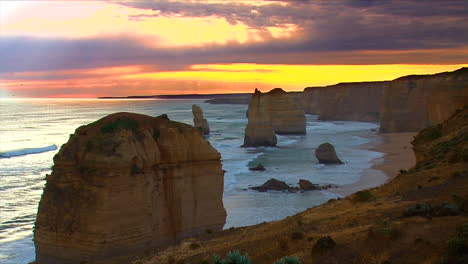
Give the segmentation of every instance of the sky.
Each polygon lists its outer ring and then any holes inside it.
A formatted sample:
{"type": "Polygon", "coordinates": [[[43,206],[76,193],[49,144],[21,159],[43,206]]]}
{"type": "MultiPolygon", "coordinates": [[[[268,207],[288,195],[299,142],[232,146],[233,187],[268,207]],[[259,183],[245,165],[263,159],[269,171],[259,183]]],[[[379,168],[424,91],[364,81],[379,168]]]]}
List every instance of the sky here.
{"type": "Polygon", "coordinates": [[[468,0],[399,0],[389,1],[367,0],[324,0],[318,1],[296,0],[254,0],[244,1],[214,0],[196,1],[0,1],[0,97],[85,97],[171,94],[252,92],[256,88],[265,91],[278,87],[291,91],[302,91],[305,87],[329,85],[341,82],[389,80],[409,74],[428,74],[455,70],[468,64],[468,0]]]}

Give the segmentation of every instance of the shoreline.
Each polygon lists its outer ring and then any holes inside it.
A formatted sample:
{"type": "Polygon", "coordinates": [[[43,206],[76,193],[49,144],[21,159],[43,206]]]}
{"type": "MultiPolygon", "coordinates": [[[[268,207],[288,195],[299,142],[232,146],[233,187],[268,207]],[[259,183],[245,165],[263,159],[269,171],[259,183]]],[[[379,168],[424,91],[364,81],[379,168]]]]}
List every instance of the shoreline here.
{"type": "Polygon", "coordinates": [[[413,153],[411,142],[417,132],[405,132],[401,133],[395,133],[375,134],[375,136],[380,136],[371,140],[374,141],[360,146],[360,148],[372,151],[380,152],[384,155],[371,161],[373,165],[369,168],[364,170],[360,178],[357,182],[351,184],[339,186],[338,188],[327,190],[329,191],[343,196],[344,197],[361,190],[380,186],[387,183],[399,174],[399,170],[405,169],[406,170],[415,164],[415,157],[413,153]],[[380,140],[376,142],[375,140],[380,140]]]}

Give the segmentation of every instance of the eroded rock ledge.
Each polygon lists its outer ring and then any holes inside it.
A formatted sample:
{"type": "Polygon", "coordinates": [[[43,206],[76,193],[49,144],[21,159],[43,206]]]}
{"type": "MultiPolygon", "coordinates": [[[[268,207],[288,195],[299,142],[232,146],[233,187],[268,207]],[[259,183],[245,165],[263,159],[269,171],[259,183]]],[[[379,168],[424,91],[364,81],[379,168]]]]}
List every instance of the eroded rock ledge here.
{"type": "Polygon", "coordinates": [[[223,173],[219,153],[204,139],[199,130],[191,126],[169,120],[166,116],[154,117],[129,113],[117,113],[105,117],[91,124],[78,128],[55,157],[52,173],[46,177],[47,182],[40,203],[35,228],[34,239],[36,250],[36,260],[38,264],[97,263],[112,263],[126,261],[130,256],[134,256],[153,248],[170,245],[184,238],[202,233],[206,230],[218,231],[224,226],[226,215],[222,200],[223,186],[223,173]]]}

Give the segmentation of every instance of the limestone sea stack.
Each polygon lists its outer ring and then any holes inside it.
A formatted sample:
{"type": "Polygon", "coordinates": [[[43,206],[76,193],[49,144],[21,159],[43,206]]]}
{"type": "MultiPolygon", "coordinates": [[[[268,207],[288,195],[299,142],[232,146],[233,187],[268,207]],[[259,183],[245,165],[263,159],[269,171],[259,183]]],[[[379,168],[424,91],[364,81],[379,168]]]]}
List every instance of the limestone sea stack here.
{"type": "Polygon", "coordinates": [[[200,129],[204,135],[209,134],[210,132],[209,126],[207,120],[204,118],[202,109],[197,105],[195,104],[193,105],[192,106],[192,112],[194,117],[193,119],[194,125],[195,127],[200,129]]]}
{"type": "Polygon", "coordinates": [[[275,134],[306,134],[306,122],[305,113],[301,104],[298,103],[297,96],[290,94],[280,88],[276,88],[260,96],[265,97],[263,108],[264,106],[269,112],[275,134]]]}
{"type": "Polygon", "coordinates": [[[207,230],[220,231],[226,221],[226,213],[222,203],[223,186],[223,173],[219,153],[204,139],[199,130],[191,126],[169,120],[167,116],[153,117],[130,113],[117,113],[105,117],[91,124],[78,128],[54,158],[54,163],[51,174],[46,176],[46,184],[40,201],[34,232],[34,241],[36,249],[36,264],[105,263],[128,263],[130,257],[143,253],[148,250],[173,244],[181,239],[203,233],[207,230]]]}
{"type": "Polygon", "coordinates": [[[262,93],[256,89],[253,95],[249,104],[248,111],[248,122],[247,126],[245,130],[244,143],[241,147],[275,146],[276,146],[277,140],[270,116],[270,114],[265,106],[265,102],[266,98],[262,96],[262,93]]]}
{"type": "Polygon", "coordinates": [[[337,156],[335,149],[333,145],[327,142],[327,143],[320,144],[316,150],[316,157],[321,164],[343,164],[343,163],[337,156]]]}

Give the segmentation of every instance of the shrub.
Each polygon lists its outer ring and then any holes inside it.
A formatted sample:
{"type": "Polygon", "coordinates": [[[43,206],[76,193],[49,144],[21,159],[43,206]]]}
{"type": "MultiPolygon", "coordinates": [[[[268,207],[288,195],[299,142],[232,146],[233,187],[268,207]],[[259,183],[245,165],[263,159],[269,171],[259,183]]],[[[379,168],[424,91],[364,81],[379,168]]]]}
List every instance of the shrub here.
{"type": "Polygon", "coordinates": [[[250,258],[246,255],[241,255],[239,251],[237,250],[231,250],[233,251],[229,251],[225,258],[221,258],[220,256],[216,255],[213,256],[212,260],[213,264],[251,264],[250,258]]]}
{"type": "Polygon", "coordinates": [[[326,237],[321,237],[321,238],[317,240],[316,244],[314,245],[314,249],[330,249],[335,247],[336,246],[336,242],[329,236],[324,236],[326,237]]]}
{"type": "Polygon", "coordinates": [[[104,133],[114,133],[123,129],[127,129],[135,131],[139,126],[138,122],[137,121],[133,119],[128,117],[123,117],[125,118],[119,118],[111,122],[106,124],[101,127],[101,132],[104,133]]]}
{"type": "Polygon", "coordinates": [[[304,238],[304,234],[301,232],[293,232],[291,235],[291,239],[294,240],[302,240],[304,238]]]}
{"type": "Polygon", "coordinates": [[[435,125],[437,126],[434,126],[426,128],[424,132],[423,132],[426,137],[432,140],[439,138],[442,136],[441,127],[440,125],[435,125]]]}
{"type": "Polygon", "coordinates": [[[189,246],[191,250],[192,249],[193,250],[198,248],[201,246],[197,243],[192,242],[189,246]]]}
{"type": "Polygon", "coordinates": [[[355,193],[354,200],[354,201],[359,202],[365,202],[373,200],[375,200],[375,196],[368,190],[362,190],[364,191],[359,191],[355,193]]]}
{"type": "Polygon", "coordinates": [[[287,256],[285,257],[284,257],[274,263],[275,264],[300,264],[302,263],[299,259],[298,257],[293,257],[287,256]]]}

